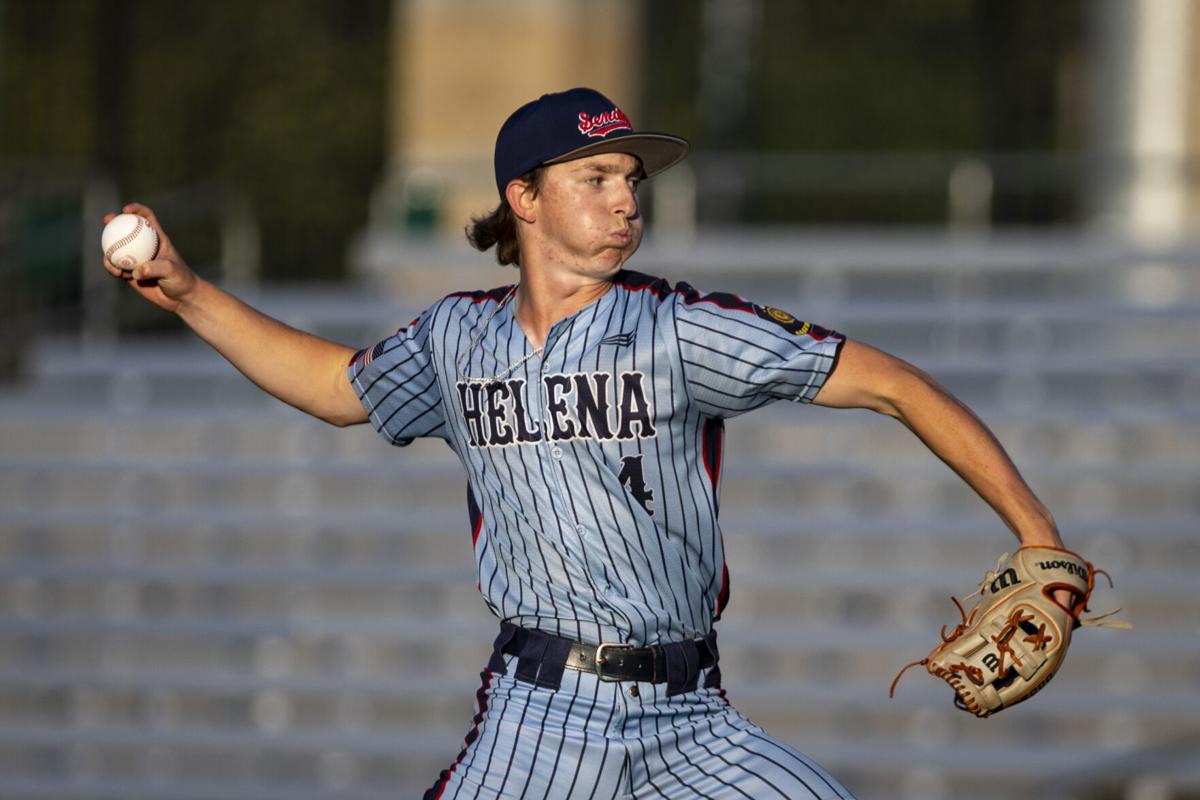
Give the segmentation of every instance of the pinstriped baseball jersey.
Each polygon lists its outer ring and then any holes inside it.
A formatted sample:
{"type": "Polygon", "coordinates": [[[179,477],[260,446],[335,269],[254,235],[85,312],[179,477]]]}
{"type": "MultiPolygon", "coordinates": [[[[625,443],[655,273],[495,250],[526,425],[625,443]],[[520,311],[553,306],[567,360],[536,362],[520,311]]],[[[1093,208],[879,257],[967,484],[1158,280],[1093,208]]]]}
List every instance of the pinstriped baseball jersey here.
{"type": "Polygon", "coordinates": [[[700,293],[690,286],[623,270],[601,298],[550,328],[541,354],[533,350],[513,316],[512,287],[446,296],[390,338],[356,354],[348,373],[374,427],[393,444],[403,445],[420,436],[442,437],[460,458],[468,475],[468,502],[479,589],[495,615],[514,624],[586,642],[617,641],[641,645],[702,638],[728,601],[729,585],[718,518],[723,420],[780,399],[810,403],[834,367],[844,337],[728,293],[700,293]]]}

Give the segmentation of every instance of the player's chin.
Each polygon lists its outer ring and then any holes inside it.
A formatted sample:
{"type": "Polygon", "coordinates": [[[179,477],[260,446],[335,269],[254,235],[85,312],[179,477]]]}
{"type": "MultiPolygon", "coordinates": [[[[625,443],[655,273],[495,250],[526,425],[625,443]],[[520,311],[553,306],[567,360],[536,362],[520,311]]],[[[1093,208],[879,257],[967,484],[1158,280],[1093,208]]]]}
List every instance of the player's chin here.
{"type": "Polygon", "coordinates": [[[614,235],[611,237],[610,250],[619,259],[618,266],[633,255],[639,247],[642,241],[641,228],[634,228],[621,235],[614,235]]]}
{"type": "Polygon", "coordinates": [[[600,264],[600,269],[605,273],[606,277],[611,277],[618,272],[633,253],[636,247],[630,248],[620,248],[615,247],[606,249],[601,253],[600,264]]]}

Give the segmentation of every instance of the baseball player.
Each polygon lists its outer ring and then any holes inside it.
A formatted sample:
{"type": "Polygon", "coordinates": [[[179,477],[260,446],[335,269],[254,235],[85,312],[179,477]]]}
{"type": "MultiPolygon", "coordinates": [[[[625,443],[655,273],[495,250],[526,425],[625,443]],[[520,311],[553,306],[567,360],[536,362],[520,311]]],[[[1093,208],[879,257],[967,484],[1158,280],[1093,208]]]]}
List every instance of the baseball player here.
{"type": "Polygon", "coordinates": [[[687,156],[686,140],[637,130],[617,105],[596,91],[582,88],[543,96],[517,109],[500,129],[494,153],[498,209],[472,223],[467,238],[520,273],[512,286],[448,295],[374,347],[357,351],[308,335],[268,318],[192,273],[148,208],[134,204],[124,209],[150,219],[162,239],[158,257],[127,274],[107,266],[149,300],[177,315],[259,386],[287,403],[338,426],[370,422],[386,440],[402,447],[421,435],[442,438],[460,458],[469,479],[468,503],[479,590],[500,624],[463,749],[425,795],[429,798],[848,798],[850,792],[808,757],[770,736],[735,710],[722,692],[715,624],[731,595],[718,519],[724,420],[779,400],[876,411],[900,420],[986,500],[1024,544],[1062,545],[1053,520],[982,422],[925,374],[894,357],[773,308],[624,269],[643,237],[637,185],[687,156]]]}

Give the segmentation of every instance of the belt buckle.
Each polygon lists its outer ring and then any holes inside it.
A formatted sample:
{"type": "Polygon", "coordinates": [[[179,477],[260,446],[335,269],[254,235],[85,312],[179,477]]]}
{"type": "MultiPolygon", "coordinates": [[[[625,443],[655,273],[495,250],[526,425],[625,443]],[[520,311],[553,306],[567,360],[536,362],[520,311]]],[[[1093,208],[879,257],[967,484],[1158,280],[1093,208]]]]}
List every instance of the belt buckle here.
{"type": "Polygon", "coordinates": [[[606,677],[602,668],[605,661],[604,654],[605,650],[610,648],[630,650],[635,649],[634,646],[626,643],[600,643],[596,649],[594,668],[597,675],[601,681],[612,682],[616,682],[621,679],[606,677]]]}

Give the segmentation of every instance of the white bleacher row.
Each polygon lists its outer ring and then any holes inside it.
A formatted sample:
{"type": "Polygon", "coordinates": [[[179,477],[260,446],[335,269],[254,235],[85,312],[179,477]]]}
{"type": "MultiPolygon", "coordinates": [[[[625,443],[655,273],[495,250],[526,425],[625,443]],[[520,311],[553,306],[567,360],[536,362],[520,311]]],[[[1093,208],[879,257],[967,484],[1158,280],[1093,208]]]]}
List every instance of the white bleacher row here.
{"type": "MultiPolygon", "coordinates": [[[[734,596],[720,628],[726,689],[739,708],[846,779],[864,798],[1074,796],[1150,774],[1178,787],[1200,785],[1192,753],[1200,746],[1200,601],[1193,578],[1200,563],[1200,431],[1194,399],[1200,389],[1200,291],[1195,270],[1162,267],[1160,254],[1046,243],[979,256],[973,248],[912,245],[884,249],[809,240],[798,272],[794,244],[768,236],[742,242],[735,237],[672,256],[650,247],[639,268],[768,301],[911,358],[968,401],[991,424],[1077,548],[1114,573],[1116,588],[1101,583],[1092,606],[1098,613],[1122,604],[1135,631],[1080,630],[1061,676],[1033,702],[982,723],[950,708],[948,688],[915,669],[888,704],[885,689],[900,666],[929,652],[939,626],[957,618],[947,595],[964,596],[1012,539],[996,518],[898,424],[856,413],[778,405],[730,422],[721,507],[734,596]],[[1137,271],[1175,288],[1175,296],[1128,294],[1137,271]],[[730,282],[719,266],[745,260],[730,282]]],[[[232,368],[193,342],[123,340],[108,350],[47,339],[31,351],[29,381],[0,394],[0,796],[72,798],[368,798],[418,795],[458,753],[493,626],[474,587],[461,470],[447,447],[426,441],[398,451],[366,429],[336,431],[265,399],[232,368]]],[[[327,289],[265,292],[253,300],[285,321],[361,345],[388,334],[418,309],[327,289]]],[[[509,270],[478,277],[450,269],[447,289],[513,280],[509,270]]]]}

